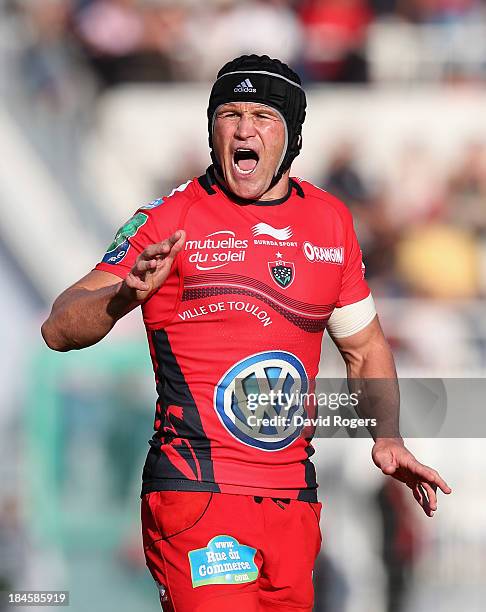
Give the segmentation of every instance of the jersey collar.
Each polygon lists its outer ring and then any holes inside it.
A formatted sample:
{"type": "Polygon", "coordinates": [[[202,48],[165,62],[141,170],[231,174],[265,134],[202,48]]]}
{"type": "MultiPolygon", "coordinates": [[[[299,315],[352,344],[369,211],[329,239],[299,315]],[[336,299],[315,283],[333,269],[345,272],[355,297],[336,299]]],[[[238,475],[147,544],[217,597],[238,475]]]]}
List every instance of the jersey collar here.
{"type": "Polygon", "coordinates": [[[255,201],[246,200],[238,197],[230,191],[218,181],[215,175],[214,168],[212,165],[207,168],[206,173],[198,178],[198,182],[209,195],[215,195],[218,189],[225,194],[230,200],[239,205],[273,206],[282,204],[288,200],[291,197],[294,190],[299,197],[304,198],[304,193],[302,187],[292,178],[289,179],[289,188],[287,194],[283,197],[275,200],[255,201]]]}

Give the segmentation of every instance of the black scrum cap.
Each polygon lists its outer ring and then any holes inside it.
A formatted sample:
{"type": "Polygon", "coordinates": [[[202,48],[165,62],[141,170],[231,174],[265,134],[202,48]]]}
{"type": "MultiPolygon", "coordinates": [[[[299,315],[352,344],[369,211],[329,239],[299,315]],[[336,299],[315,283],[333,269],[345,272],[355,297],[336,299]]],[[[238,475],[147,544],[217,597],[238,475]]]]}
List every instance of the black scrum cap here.
{"type": "Polygon", "coordinates": [[[277,59],[272,59],[267,56],[245,55],[226,63],[218,73],[210,95],[207,113],[208,119],[209,143],[213,162],[218,169],[219,165],[212,149],[212,137],[216,110],[220,105],[230,102],[257,102],[270,106],[281,114],[286,128],[286,144],[280,163],[277,168],[273,183],[274,185],[289,167],[300,151],[302,143],[301,132],[306,113],[306,98],[302,85],[300,77],[284,63],[277,59]]]}

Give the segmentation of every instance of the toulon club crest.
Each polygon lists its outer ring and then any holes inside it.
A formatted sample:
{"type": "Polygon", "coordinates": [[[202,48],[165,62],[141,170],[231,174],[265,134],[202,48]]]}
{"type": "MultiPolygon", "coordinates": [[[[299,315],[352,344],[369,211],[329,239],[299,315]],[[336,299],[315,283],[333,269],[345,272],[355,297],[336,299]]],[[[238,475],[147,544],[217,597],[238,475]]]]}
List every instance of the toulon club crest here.
{"type": "Polygon", "coordinates": [[[293,262],[290,262],[279,260],[271,262],[268,262],[269,271],[271,276],[274,281],[280,288],[287,289],[291,285],[294,280],[295,276],[295,266],[293,262]]]}

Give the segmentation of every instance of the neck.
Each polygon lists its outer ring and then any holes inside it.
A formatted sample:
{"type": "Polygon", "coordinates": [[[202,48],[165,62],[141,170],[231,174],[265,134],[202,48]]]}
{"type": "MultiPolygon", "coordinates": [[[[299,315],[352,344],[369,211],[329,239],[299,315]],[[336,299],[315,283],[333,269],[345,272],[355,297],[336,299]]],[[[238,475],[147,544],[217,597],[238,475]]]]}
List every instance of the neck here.
{"type": "MultiPolygon", "coordinates": [[[[262,194],[261,196],[251,200],[252,201],[266,201],[277,200],[285,197],[289,191],[289,182],[290,168],[282,176],[277,183],[262,194]]],[[[214,173],[217,180],[227,191],[230,191],[227,183],[215,167],[214,168],[214,173]]],[[[235,198],[243,199],[238,194],[234,193],[235,198]]]]}

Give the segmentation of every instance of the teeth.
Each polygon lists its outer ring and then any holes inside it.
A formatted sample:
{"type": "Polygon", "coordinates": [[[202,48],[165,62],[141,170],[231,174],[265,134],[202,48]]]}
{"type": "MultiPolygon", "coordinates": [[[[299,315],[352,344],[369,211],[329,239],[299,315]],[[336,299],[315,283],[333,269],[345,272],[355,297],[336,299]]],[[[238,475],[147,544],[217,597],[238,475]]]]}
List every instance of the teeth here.
{"type": "MultiPolygon", "coordinates": [[[[250,170],[244,170],[240,168],[233,158],[233,166],[237,172],[238,173],[242,175],[247,175],[251,174],[255,171],[257,166],[254,168],[250,170]]],[[[254,153],[253,149],[240,147],[235,150],[235,154],[237,152],[249,152],[254,153]]],[[[257,163],[258,165],[258,160],[257,163]]]]}
{"type": "Polygon", "coordinates": [[[233,167],[235,168],[238,173],[246,175],[253,173],[255,171],[256,167],[254,169],[248,170],[244,170],[240,169],[238,165],[234,163],[233,162],[233,167]]]}

